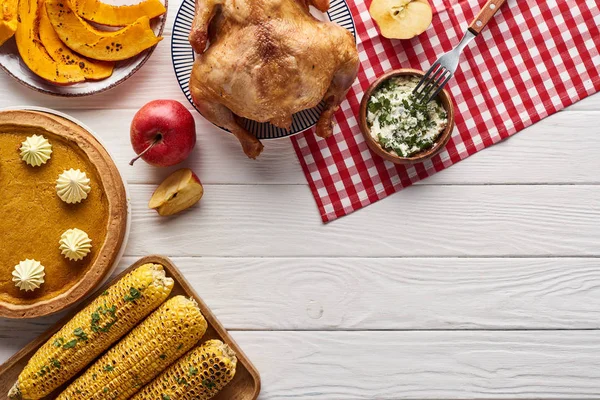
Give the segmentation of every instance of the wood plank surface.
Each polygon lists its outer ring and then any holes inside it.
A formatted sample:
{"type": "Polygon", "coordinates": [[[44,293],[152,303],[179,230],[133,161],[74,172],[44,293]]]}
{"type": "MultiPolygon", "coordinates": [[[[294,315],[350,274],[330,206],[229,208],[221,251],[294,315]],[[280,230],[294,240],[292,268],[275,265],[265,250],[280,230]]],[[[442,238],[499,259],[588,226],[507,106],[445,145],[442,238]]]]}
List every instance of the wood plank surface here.
{"type": "MultiPolygon", "coordinates": [[[[427,185],[446,184],[575,184],[600,184],[600,141],[596,140],[598,131],[586,128],[600,120],[600,112],[562,112],[541,122],[501,143],[472,156],[454,166],[418,183],[427,185]]],[[[129,128],[136,110],[61,110],[86,124],[96,133],[111,152],[128,183],[148,183],[157,184],[176,168],[189,167],[196,171],[204,184],[291,184],[306,185],[306,181],[290,141],[286,139],[265,141],[266,150],[258,160],[250,160],[242,152],[236,140],[228,134],[217,129],[195,112],[197,128],[197,145],[191,156],[183,164],[169,168],[157,168],[140,161],[133,167],[127,164],[135,154],[130,145],[129,128]]]]}
{"type": "MultiPolygon", "coordinates": [[[[314,258],[213,258],[176,258],[174,262],[228,330],[451,330],[600,329],[600,272],[597,258],[314,258]]],[[[43,320],[0,321],[0,338],[15,339],[15,331],[31,340],[58,318],[51,317],[43,320]]],[[[134,262],[135,258],[125,257],[117,272],[134,262]]]]}
{"type": "Polygon", "coordinates": [[[548,185],[416,186],[381,201],[352,215],[324,226],[316,216],[317,212],[308,187],[295,185],[206,185],[204,197],[199,205],[173,217],[160,217],[145,204],[155,187],[151,185],[132,185],[130,189],[133,213],[130,241],[126,251],[129,256],[159,253],[171,256],[275,256],[388,257],[433,256],[599,256],[600,205],[596,185],[548,185]]]}
{"type": "MultiPolygon", "coordinates": [[[[0,73],[0,106],[35,105],[58,109],[82,120],[100,135],[128,181],[134,222],[127,250],[118,271],[149,252],[173,256],[176,264],[259,369],[264,383],[260,399],[352,400],[357,399],[600,399],[600,267],[600,205],[599,200],[600,168],[600,93],[590,97],[408,189],[331,224],[323,225],[289,140],[266,141],[265,153],[256,161],[246,159],[235,141],[195,113],[199,143],[188,161],[177,167],[163,169],[147,166],[142,160],[132,168],[126,164],[133,155],[129,139],[129,126],[134,113],[148,101],[160,98],[176,99],[191,109],[175,80],[170,53],[172,22],[182,0],[170,0],[166,35],[147,64],[129,80],[113,90],[91,97],[71,99],[48,96],[26,89],[4,73],[0,73]],[[182,165],[193,168],[205,185],[206,193],[200,205],[176,217],[161,218],[146,207],[151,192],[166,175],[182,165]]],[[[29,321],[0,320],[0,364],[43,331],[65,313],[29,321]]]]}
{"type": "Polygon", "coordinates": [[[339,400],[370,399],[384,400],[409,399],[597,399],[600,392],[600,376],[599,361],[600,335],[595,331],[462,332],[458,331],[430,332],[372,332],[234,332],[233,336],[255,362],[263,377],[262,400],[283,399],[339,400]]]}
{"type": "MultiPolygon", "coordinates": [[[[508,331],[430,331],[294,332],[236,331],[231,334],[259,369],[263,382],[260,400],[287,399],[335,400],[372,399],[384,400],[409,399],[597,399],[600,392],[600,371],[597,367],[599,362],[600,337],[597,331],[508,331]]],[[[0,351],[0,359],[4,359],[13,344],[3,345],[0,351]]]]}
{"type": "MultiPolygon", "coordinates": [[[[161,264],[167,277],[173,280],[172,290],[165,298],[165,302],[176,296],[185,296],[196,302],[199,310],[206,320],[205,330],[200,343],[215,339],[227,344],[237,356],[237,364],[234,377],[212,400],[255,400],[260,392],[261,381],[258,371],[226,329],[173,263],[170,259],[157,255],[151,255],[136,260],[121,270],[90,295],[85,301],[73,306],[64,318],[54,324],[49,330],[38,336],[6,363],[0,366],[0,396],[10,391],[20,374],[34,354],[40,350],[66,323],[84,310],[94,301],[100,297],[105,289],[110,289],[125,276],[144,264],[150,263],[161,264]]],[[[53,391],[44,397],[45,400],[55,400],[63,390],[74,381],[80,380],[76,374],[68,381],[62,380],[52,387],[53,391]]],[[[102,353],[102,349],[96,349],[93,354],[102,353]]],[[[69,360],[68,356],[60,362],[69,360]]],[[[135,326],[129,333],[135,331],[135,326]]],[[[149,352],[146,357],[150,356],[149,352]]]]}

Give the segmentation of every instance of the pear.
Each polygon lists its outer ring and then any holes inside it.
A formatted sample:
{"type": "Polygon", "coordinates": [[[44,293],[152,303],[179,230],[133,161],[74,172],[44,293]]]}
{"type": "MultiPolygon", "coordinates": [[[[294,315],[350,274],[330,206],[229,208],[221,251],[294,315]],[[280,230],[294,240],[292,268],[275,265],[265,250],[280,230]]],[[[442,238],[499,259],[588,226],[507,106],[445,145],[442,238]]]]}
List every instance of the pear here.
{"type": "Polygon", "coordinates": [[[378,25],[383,36],[392,39],[410,39],[422,33],[428,28],[432,21],[432,10],[427,0],[373,0],[370,7],[369,12],[378,25]]]}
{"type": "Polygon", "coordinates": [[[165,179],[154,192],[149,203],[149,208],[157,211],[159,215],[164,216],[172,215],[182,211],[192,206],[198,202],[203,195],[203,187],[199,179],[193,171],[187,168],[183,168],[174,172],[165,179]]]}

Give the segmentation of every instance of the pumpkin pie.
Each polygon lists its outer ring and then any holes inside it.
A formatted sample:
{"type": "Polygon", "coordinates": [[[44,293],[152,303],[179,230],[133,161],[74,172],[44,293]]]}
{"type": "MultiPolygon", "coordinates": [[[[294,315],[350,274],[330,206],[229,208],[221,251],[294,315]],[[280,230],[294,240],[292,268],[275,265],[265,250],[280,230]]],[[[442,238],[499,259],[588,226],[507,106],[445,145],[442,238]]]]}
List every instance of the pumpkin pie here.
{"type": "Polygon", "coordinates": [[[55,313],[81,299],[103,280],[110,271],[117,258],[125,236],[127,221],[127,201],[125,188],[116,166],[102,145],[86,130],[69,120],[47,113],[17,110],[0,112],[0,219],[2,226],[0,233],[0,317],[27,318],[55,313]],[[86,198],[78,203],[68,203],[62,200],[57,193],[56,186],[59,175],[71,169],[83,171],[89,180],[90,189],[86,198]],[[30,291],[21,290],[11,278],[16,265],[27,259],[37,260],[44,265],[44,283],[37,289],[30,291]],[[41,135],[50,142],[52,151],[49,160],[38,166],[31,166],[21,159],[20,150],[23,142],[34,135],[41,135]],[[60,251],[64,233],[72,229],[77,229],[86,233],[93,244],[88,255],[77,260],[67,257],[60,251]]]}

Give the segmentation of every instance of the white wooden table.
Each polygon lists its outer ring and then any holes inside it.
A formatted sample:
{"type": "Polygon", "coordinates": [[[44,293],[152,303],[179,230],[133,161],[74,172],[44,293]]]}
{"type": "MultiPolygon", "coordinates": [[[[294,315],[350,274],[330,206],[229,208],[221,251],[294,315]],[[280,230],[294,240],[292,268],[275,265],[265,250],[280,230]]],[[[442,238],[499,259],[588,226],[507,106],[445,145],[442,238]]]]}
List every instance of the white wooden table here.
{"type": "MultiPolygon", "coordinates": [[[[50,107],[73,115],[97,131],[113,154],[129,184],[134,221],[122,268],[145,254],[160,253],[171,257],[258,367],[263,379],[262,399],[535,398],[600,398],[600,377],[600,95],[585,100],[415,186],[328,225],[323,225],[289,140],[265,142],[266,150],[257,162],[245,158],[235,140],[214,128],[197,114],[198,144],[185,165],[197,171],[206,189],[201,205],[175,218],[161,218],[146,205],[156,185],[173,169],[152,168],[141,161],[131,168],[126,163],[134,155],[129,142],[129,124],[136,110],[148,101],[159,98],[177,99],[188,106],[174,78],[170,56],[170,31],[179,1],[171,1],[166,36],[147,65],[126,83],[109,92],[83,99],[52,98],[26,89],[4,74],[0,74],[0,106],[32,105],[50,107]]],[[[0,363],[57,320],[61,315],[23,322],[0,320],[0,363]]]]}

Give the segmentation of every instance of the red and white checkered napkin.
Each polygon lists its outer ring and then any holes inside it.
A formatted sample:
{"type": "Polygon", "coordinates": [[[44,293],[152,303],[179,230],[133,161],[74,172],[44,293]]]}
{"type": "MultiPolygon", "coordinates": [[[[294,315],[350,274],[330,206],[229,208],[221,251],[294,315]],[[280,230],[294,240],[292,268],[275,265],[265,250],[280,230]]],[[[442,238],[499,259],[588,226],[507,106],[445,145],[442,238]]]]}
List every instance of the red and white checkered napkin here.
{"type": "Polygon", "coordinates": [[[369,83],[382,73],[393,68],[410,67],[426,70],[443,53],[453,48],[461,39],[464,32],[486,0],[433,0],[434,17],[432,25],[425,33],[410,41],[389,40],[380,36],[368,11],[370,0],[348,0],[356,25],[361,66],[357,79],[336,117],[337,125],[333,136],[325,140],[315,137],[313,129],[297,136],[292,140],[324,222],[328,222],[359,209],[450,166],[474,153],[498,142],[551,114],[583,98],[600,90],[600,9],[597,0],[509,0],[483,31],[464,52],[457,72],[447,87],[453,96],[456,107],[456,128],[445,150],[428,162],[408,167],[395,165],[380,158],[369,150],[360,132],[357,121],[360,100],[369,83]]]}

